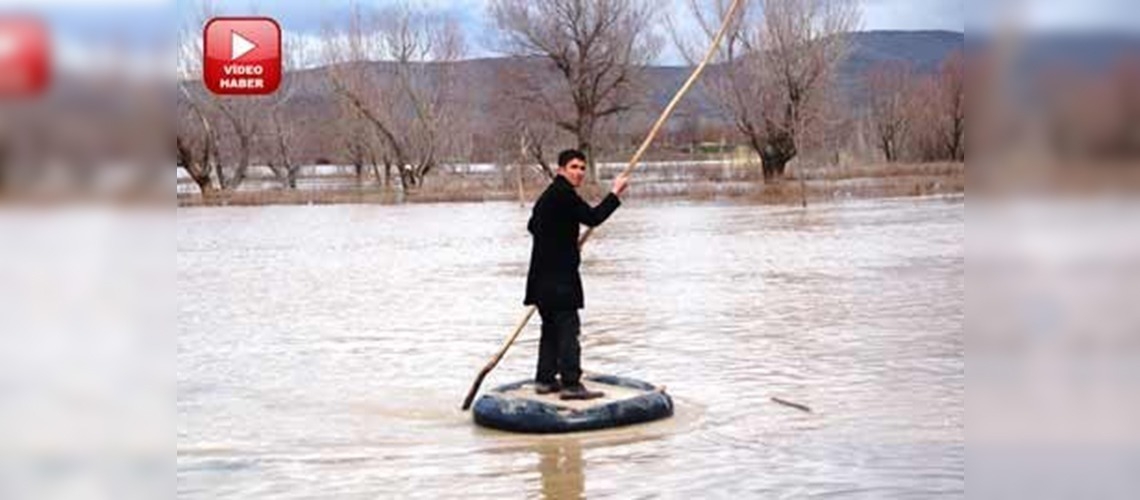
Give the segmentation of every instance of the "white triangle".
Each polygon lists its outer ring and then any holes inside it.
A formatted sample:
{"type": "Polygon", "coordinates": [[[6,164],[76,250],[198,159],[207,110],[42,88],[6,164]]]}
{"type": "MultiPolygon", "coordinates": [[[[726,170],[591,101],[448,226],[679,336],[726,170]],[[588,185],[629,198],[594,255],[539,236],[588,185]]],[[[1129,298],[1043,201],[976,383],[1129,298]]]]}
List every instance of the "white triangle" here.
{"type": "Polygon", "coordinates": [[[236,32],[231,32],[231,60],[236,60],[251,51],[258,47],[256,44],[236,32]]]}

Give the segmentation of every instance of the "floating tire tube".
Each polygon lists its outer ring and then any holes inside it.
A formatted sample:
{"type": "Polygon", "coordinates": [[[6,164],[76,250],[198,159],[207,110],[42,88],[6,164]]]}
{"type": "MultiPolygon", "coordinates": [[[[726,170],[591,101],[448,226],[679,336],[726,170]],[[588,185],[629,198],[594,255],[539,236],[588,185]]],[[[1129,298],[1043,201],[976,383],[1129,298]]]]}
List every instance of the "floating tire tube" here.
{"type": "Polygon", "coordinates": [[[606,397],[584,401],[561,401],[557,394],[539,395],[535,393],[533,380],[525,380],[499,386],[479,398],[473,408],[474,420],[479,425],[500,430],[524,433],[562,433],[613,428],[667,418],[673,414],[673,401],[662,388],[640,380],[612,375],[590,375],[583,377],[584,384],[591,389],[605,392],[606,397]]]}

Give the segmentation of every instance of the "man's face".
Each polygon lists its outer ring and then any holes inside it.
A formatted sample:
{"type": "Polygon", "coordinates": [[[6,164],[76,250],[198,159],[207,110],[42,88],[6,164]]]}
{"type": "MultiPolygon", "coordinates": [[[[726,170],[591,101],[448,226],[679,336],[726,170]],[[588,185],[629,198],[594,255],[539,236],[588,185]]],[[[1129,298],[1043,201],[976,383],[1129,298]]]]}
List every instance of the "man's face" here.
{"type": "Polygon", "coordinates": [[[563,176],[576,188],[581,186],[584,180],[586,171],[586,163],[579,159],[571,159],[565,166],[558,168],[558,173],[563,176]]]}

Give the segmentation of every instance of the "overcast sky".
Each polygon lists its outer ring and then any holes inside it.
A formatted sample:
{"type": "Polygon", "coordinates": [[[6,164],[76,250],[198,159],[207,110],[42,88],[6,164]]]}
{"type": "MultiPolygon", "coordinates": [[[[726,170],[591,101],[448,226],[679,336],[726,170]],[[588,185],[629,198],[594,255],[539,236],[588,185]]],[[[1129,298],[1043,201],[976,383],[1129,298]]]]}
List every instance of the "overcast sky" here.
{"type": "MultiPolygon", "coordinates": [[[[980,31],[1014,19],[1033,30],[1106,30],[1140,32],[1140,18],[1136,8],[1137,0],[859,0],[862,9],[864,30],[927,30],[980,31]]],[[[252,4],[263,14],[276,17],[288,31],[317,34],[323,23],[346,18],[349,4],[348,0],[223,0],[215,3],[226,6],[227,13],[248,13],[252,4]]],[[[486,15],[487,0],[418,0],[414,3],[451,13],[463,22],[478,55],[490,55],[489,49],[477,47],[484,42],[491,31],[486,15]]],[[[658,0],[670,6],[666,11],[676,19],[685,19],[684,0],[658,0]]],[[[383,6],[398,3],[404,0],[357,0],[363,6],[383,6]]],[[[187,6],[195,0],[179,0],[179,16],[186,17],[187,6]]],[[[156,0],[136,0],[144,2],[156,0]]]]}
{"type": "MultiPolygon", "coordinates": [[[[864,30],[949,30],[978,32],[1015,18],[1032,29],[1103,31],[1110,30],[1140,33],[1140,18],[1135,9],[1136,0],[861,0],[864,30]]],[[[92,45],[87,39],[111,40],[119,47],[137,40],[137,45],[148,47],[157,45],[153,40],[171,40],[178,26],[198,20],[198,0],[0,0],[0,13],[9,8],[40,11],[48,19],[64,52],[73,47],[79,60],[88,59],[81,49],[92,45]]],[[[241,15],[260,14],[276,18],[287,32],[316,37],[325,23],[337,24],[347,18],[349,0],[214,0],[219,15],[241,15]]],[[[469,56],[493,56],[488,37],[495,34],[486,17],[486,0],[356,0],[365,7],[381,7],[407,1],[453,14],[465,26],[471,46],[469,56]]],[[[684,0],[659,0],[673,18],[685,19],[684,0]]],[[[658,62],[666,64],[679,62],[676,52],[670,47],[658,62]]]]}
{"type": "MultiPolygon", "coordinates": [[[[962,0],[862,0],[864,19],[864,29],[874,30],[885,29],[900,29],[905,30],[928,29],[963,30],[965,22],[965,8],[962,0]]],[[[219,5],[229,5],[228,9],[235,12],[248,10],[248,5],[258,5],[262,13],[273,16],[289,30],[316,32],[325,20],[342,16],[347,12],[348,1],[342,0],[278,0],[258,3],[235,2],[218,2],[219,5]]],[[[453,13],[462,20],[472,33],[488,29],[485,17],[487,0],[418,0],[416,4],[424,4],[453,13]]],[[[359,0],[359,4],[380,6],[397,3],[399,0],[359,0]]],[[[683,1],[672,0],[674,15],[684,16],[683,1]]],[[[183,2],[181,9],[185,10],[189,2],[183,2]]],[[[660,0],[664,3],[670,0],[660,0]]]]}
{"type": "MultiPolygon", "coordinates": [[[[864,30],[914,30],[933,29],[963,31],[966,17],[962,0],[862,0],[864,30]]],[[[224,14],[249,14],[251,4],[262,14],[274,17],[286,30],[301,34],[318,35],[324,23],[342,21],[348,16],[349,2],[345,0],[279,0],[253,3],[236,1],[217,2],[224,14]]],[[[489,0],[420,0],[415,3],[448,13],[458,18],[465,27],[471,47],[468,54],[476,57],[497,55],[490,48],[490,37],[494,32],[486,16],[486,6],[489,0]]],[[[683,0],[658,0],[673,7],[668,12],[675,19],[685,19],[687,11],[683,0]]],[[[668,43],[659,63],[679,63],[681,59],[674,49],[668,43]]],[[[179,16],[185,19],[197,17],[190,1],[179,3],[179,16]]],[[[401,0],[357,0],[361,5],[381,7],[397,3],[401,0]]]]}

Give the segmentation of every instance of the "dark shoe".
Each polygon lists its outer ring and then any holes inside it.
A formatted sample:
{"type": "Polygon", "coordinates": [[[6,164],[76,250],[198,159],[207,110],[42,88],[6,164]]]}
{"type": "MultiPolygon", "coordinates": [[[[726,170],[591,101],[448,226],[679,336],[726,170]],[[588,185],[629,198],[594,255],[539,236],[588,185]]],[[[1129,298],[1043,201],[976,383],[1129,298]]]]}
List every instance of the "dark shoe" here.
{"type": "Polygon", "coordinates": [[[542,395],[554,393],[561,391],[562,387],[557,381],[548,383],[544,382],[535,382],[534,386],[536,394],[542,395]]]}
{"type": "Polygon", "coordinates": [[[587,389],[584,385],[578,384],[580,385],[570,386],[562,389],[560,393],[560,399],[565,400],[588,400],[600,398],[605,396],[605,393],[600,391],[594,391],[587,389]]]}

